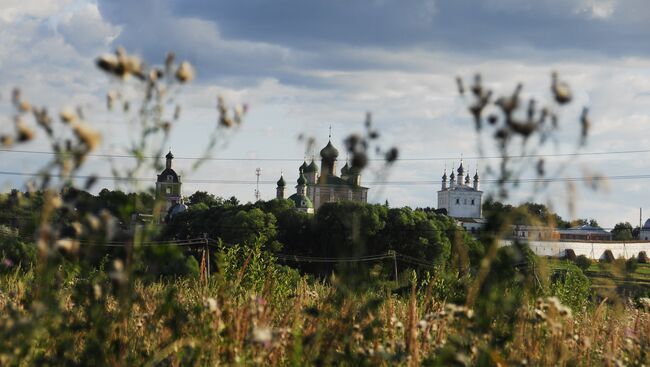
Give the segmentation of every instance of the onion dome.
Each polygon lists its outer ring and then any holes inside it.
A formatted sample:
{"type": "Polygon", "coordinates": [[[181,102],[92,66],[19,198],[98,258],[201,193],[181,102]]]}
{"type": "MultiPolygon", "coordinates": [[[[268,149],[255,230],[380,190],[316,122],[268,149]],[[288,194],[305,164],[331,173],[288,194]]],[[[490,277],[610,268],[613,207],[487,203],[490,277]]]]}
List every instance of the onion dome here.
{"type": "Polygon", "coordinates": [[[453,171],[453,169],[449,177],[451,179],[449,180],[453,180],[455,179],[455,175],[453,171]]]}
{"type": "Polygon", "coordinates": [[[464,172],[464,167],[463,169],[462,160],[460,164],[460,165],[457,171],[459,176],[463,176],[464,172]]]}
{"type": "Polygon", "coordinates": [[[328,143],[320,152],[321,157],[325,160],[328,161],[334,161],[338,157],[339,153],[337,149],[332,145],[331,141],[328,141],[328,143]]]}
{"type": "Polygon", "coordinates": [[[341,171],[341,176],[344,176],[349,174],[350,173],[350,169],[347,162],[346,163],[342,168],[341,171]]]}
{"type": "Polygon", "coordinates": [[[166,156],[166,160],[167,159],[169,160],[174,158],[173,154],[172,154],[170,150],[166,156]]]}
{"type": "Polygon", "coordinates": [[[469,173],[466,177],[465,175],[465,184],[469,185],[470,181],[470,178],[469,173]]]}
{"type": "Polygon", "coordinates": [[[313,159],[312,159],[311,163],[307,166],[307,169],[303,172],[309,173],[314,172],[318,172],[318,168],[316,164],[313,159]]]}
{"type": "Polygon", "coordinates": [[[477,170],[473,178],[475,181],[479,180],[479,177],[478,172],[477,170]]]}
{"type": "Polygon", "coordinates": [[[447,180],[447,177],[446,170],[445,170],[442,177],[442,180],[445,181],[447,180]]]}
{"type": "Polygon", "coordinates": [[[280,178],[277,182],[277,186],[280,187],[285,187],[286,185],[286,183],[283,177],[283,176],[282,174],[280,178]]]}
{"type": "Polygon", "coordinates": [[[299,171],[302,172],[307,172],[307,168],[308,166],[306,162],[307,161],[303,161],[303,164],[299,167],[299,171]]]}
{"type": "Polygon", "coordinates": [[[307,181],[304,175],[302,170],[300,170],[300,175],[297,181],[297,183],[299,186],[303,186],[306,185],[307,181]]]}

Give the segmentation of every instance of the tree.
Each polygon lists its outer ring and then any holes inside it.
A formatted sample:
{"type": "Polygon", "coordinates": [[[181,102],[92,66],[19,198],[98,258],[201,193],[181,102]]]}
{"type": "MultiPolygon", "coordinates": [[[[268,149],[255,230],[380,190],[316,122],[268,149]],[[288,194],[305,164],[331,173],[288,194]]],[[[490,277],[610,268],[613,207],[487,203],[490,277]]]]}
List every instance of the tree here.
{"type": "Polygon", "coordinates": [[[620,222],[614,226],[611,232],[614,240],[619,241],[628,241],[633,239],[633,235],[632,233],[633,229],[632,225],[628,222],[620,222]]]}
{"type": "Polygon", "coordinates": [[[187,202],[188,208],[202,203],[209,207],[223,203],[223,199],[215,197],[213,194],[210,194],[205,191],[197,191],[188,197],[187,202]]]}

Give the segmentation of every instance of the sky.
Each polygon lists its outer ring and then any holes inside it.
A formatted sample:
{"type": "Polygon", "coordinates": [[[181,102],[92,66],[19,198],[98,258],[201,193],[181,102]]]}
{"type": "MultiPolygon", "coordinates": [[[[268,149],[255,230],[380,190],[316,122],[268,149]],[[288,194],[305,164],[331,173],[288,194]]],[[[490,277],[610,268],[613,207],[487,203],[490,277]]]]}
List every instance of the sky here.
{"type": "MultiPolygon", "coordinates": [[[[573,104],[560,110],[560,130],[537,154],[575,153],[579,136],[579,115],[583,107],[589,107],[592,124],[589,138],[581,153],[649,150],[650,104],[650,9],[644,0],[368,0],[275,0],[140,0],[0,0],[0,134],[12,130],[10,102],[11,89],[18,86],[32,103],[57,112],[67,106],[83,106],[87,121],[102,132],[103,142],[97,153],[112,155],[125,154],[133,137],[132,121],[105,109],[105,92],[116,89],[128,92],[130,87],[105,76],[94,67],[95,58],[120,46],[151,64],[161,64],[169,50],[194,65],[198,77],[174,97],[184,110],[168,144],[177,158],[199,157],[217,120],[216,97],[221,94],[230,105],[245,103],[251,107],[240,129],[224,131],[214,157],[239,159],[209,161],[194,171],[190,159],[175,159],[174,166],[186,180],[224,180],[247,181],[239,184],[185,182],[182,189],[186,196],[199,189],[224,197],[235,195],[243,202],[254,200],[256,167],[262,169],[260,191],[263,200],[275,196],[275,182],[282,172],[291,187],[298,175],[297,167],[327,143],[330,125],[333,142],[345,160],[343,139],[351,133],[362,133],[365,114],[370,111],[383,148],[398,146],[401,159],[383,175],[379,160],[363,173],[362,183],[370,188],[369,200],[394,206],[435,207],[443,169],[458,165],[461,155],[472,174],[478,168],[486,194],[495,191],[488,168],[498,165],[498,160],[477,158],[497,154],[489,134],[477,135],[467,110],[468,100],[458,95],[455,84],[456,75],[468,79],[480,72],[486,85],[498,94],[510,93],[520,81],[524,85],[523,95],[551,105],[550,76],[554,70],[573,88],[573,104]],[[315,152],[307,151],[299,135],[316,138],[315,152]],[[388,185],[371,184],[375,181],[401,182],[388,185]]],[[[606,228],[624,220],[638,224],[640,207],[650,216],[649,178],[613,179],[595,189],[578,181],[573,188],[560,180],[544,188],[528,183],[513,187],[508,201],[514,204],[528,200],[549,204],[564,217],[594,218],[606,228]]],[[[648,175],[650,152],[545,157],[547,171],[555,177],[648,175]]],[[[48,155],[24,152],[48,150],[45,138],[38,135],[34,141],[0,152],[0,181],[2,188],[23,187],[26,177],[6,173],[34,173],[42,167],[48,155]]],[[[133,163],[129,159],[90,157],[82,173],[110,176],[110,165],[121,168],[133,163]]],[[[529,163],[523,163],[522,178],[535,177],[529,163]]],[[[151,177],[153,186],[156,171],[142,171],[139,177],[151,177]]],[[[113,181],[100,181],[98,187],[114,188],[113,181]]]]}

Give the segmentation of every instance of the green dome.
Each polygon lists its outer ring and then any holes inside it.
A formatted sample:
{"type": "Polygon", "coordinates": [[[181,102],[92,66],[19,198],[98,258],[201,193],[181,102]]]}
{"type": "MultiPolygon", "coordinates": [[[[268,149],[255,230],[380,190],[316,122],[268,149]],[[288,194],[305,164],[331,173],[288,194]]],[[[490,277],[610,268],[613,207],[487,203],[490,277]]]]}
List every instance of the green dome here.
{"type": "Polygon", "coordinates": [[[282,175],[281,175],[280,179],[277,182],[277,186],[280,187],[285,187],[286,185],[286,183],[282,175]]]}
{"type": "Polygon", "coordinates": [[[334,161],[338,157],[339,153],[337,149],[331,144],[331,141],[328,141],[328,143],[320,152],[321,157],[325,160],[328,161],[334,161]]]}
{"type": "Polygon", "coordinates": [[[306,173],[318,172],[318,168],[316,164],[312,158],[312,160],[311,162],[304,171],[306,173]]]}
{"type": "Polygon", "coordinates": [[[295,194],[291,195],[288,199],[294,202],[296,208],[300,209],[303,208],[313,208],[313,204],[311,200],[307,196],[300,194],[295,194]]]}
{"type": "Polygon", "coordinates": [[[302,186],[306,185],[307,181],[304,175],[302,169],[300,172],[300,175],[297,181],[297,184],[302,186]]]}
{"type": "Polygon", "coordinates": [[[306,172],[308,167],[307,163],[305,162],[307,161],[303,161],[303,164],[299,167],[299,171],[304,172],[306,172]]]}
{"type": "Polygon", "coordinates": [[[342,176],[347,175],[350,173],[350,169],[347,162],[346,163],[343,167],[342,166],[341,173],[342,176]]]}

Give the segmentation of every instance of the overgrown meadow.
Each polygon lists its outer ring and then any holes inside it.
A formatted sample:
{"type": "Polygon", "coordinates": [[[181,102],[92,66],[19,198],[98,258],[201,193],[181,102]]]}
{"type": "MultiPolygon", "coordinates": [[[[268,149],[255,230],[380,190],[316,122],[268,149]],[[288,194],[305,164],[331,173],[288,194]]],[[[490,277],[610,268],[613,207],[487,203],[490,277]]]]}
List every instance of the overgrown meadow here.
{"type": "MultiPolygon", "coordinates": [[[[485,232],[473,238],[446,215],[428,208],[394,208],[379,204],[331,203],[312,216],[294,210],[291,201],[279,200],[244,204],[198,192],[188,198],[189,209],[162,226],[161,202],[136,179],[145,168],[161,169],[160,162],[147,157],[162,157],[168,138],[183,109],[173,100],[195,76],[191,65],[169,55],[161,66],[149,65],[120,48],[116,53],[99,57],[96,65],[117,87],[106,94],[107,110],[133,128],[132,144],[124,149],[133,157],[133,166],[112,170],[126,192],[105,190],[93,195],[97,179],[89,175],[80,186],[80,170],[101,144],[101,137],[81,108],[62,108],[53,115],[27,98],[28,91],[14,90],[12,97],[13,132],[2,135],[3,147],[16,147],[41,133],[48,137],[54,154],[34,180],[1,197],[0,258],[0,365],[137,365],[162,366],[247,365],[458,365],[528,365],[537,366],[648,365],[650,338],[650,301],[646,282],[623,291],[617,282],[594,288],[588,269],[597,265],[583,260],[549,260],[536,257],[522,243],[499,249],[497,240],[508,235],[512,222],[554,225],[559,218],[548,210],[542,215],[525,210],[490,210],[485,232]],[[152,213],[152,220],[134,221],[133,214],[152,213]]],[[[554,138],[560,120],[558,111],[571,101],[571,88],[553,73],[549,102],[522,101],[522,85],[499,97],[476,76],[467,88],[459,77],[459,92],[466,100],[478,137],[495,143],[503,158],[491,171],[500,183],[492,199],[505,200],[525,167],[535,166],[538,177],[547,176],[544,161],[512,160],[512,154],[529,155],[554,138]]],[[[365,170],[370,155],[377,151],[385,161],[378,176],[399,164],[398,148],[382,148],[379,134],[368,115],[362,134],[350,136],[345,142],[354,169],[365,170]]],[[[215,96],[215,126],[202,157],[206,158],[245,121],[247,106],[231,106],[215,96]]],[[[617,262],[602,265],[603,271],[625,278],[642,266],[617,262]]],[[[586,109],[579,124],[577,150],[587,140],[591,121],[586,109]]]]}

